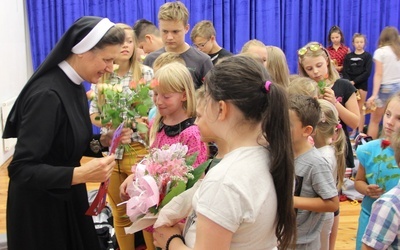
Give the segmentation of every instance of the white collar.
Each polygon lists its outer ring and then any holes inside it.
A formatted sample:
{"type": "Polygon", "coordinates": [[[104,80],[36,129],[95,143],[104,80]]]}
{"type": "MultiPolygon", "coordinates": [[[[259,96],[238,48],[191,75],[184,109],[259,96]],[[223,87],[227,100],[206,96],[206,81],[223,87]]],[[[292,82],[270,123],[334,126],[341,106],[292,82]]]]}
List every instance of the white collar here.
{"type": "Polygon", "coordinates": [[[71,67],[69,63],[64,60],[65,61],[60,62],[58,65],[63,72],[67,75],[67,77],[77,85],[80,85],[84,80],[84,79],[80,77],[78,73],[71,67]]]}

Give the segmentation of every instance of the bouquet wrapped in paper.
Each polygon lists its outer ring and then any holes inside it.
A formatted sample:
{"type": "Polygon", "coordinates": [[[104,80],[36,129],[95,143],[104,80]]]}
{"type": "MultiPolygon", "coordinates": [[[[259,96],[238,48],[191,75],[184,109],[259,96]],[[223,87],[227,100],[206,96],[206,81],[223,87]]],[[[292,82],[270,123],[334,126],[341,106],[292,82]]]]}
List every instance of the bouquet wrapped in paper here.
{"type": "Polygon", "coordinates": [[[179,143],[169,145],[165,145],[161,148],[154,148],[150,150],[150,154],[143,159],[140,163],[133,166],[132,171],[135,177],[132,182],[127,185],[127,192],[130,198],[126,203],[127,215],[133,223],[131,226],[125,229],[127,233],[133,233],[149,227],[153,225],[158,217],[159,211],[175,197],[192,187],[197,182],[204,172],[209,162],[206,162],[194,169],[193,167],[197,154],[187,156],[188,147],[179,143]]]}

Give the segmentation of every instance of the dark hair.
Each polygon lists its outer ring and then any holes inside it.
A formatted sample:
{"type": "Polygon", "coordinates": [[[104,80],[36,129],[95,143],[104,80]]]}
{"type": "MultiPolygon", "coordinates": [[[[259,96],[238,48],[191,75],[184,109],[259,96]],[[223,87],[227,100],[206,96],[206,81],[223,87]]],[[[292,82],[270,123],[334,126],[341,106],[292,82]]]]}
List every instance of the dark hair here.
{"type": "Polygon", "coordinates": [[[102,49],[107,46],[112,45],[121,45],[124,43],[125,37],[125,33],[123,29],[115,26],[112,26],[101,39],[92,49],[102,49]]]}
{"type": "Polygon", "coordinates": [[[205,85],[206,93],[213,99],[217,101],[226,100],[236,106],[243,114],[245,120],[255,124],[261,122],[262,126],[262,133],[269,144],[268,149],[271,154],[270,170],[274,183],[277,195],[277,225],[275,233],[281,249],[285,249],[290,245],[294,243],[296,231],[296,216],[294,212],[292,194],[294,181],[294,158],[291,143],[290,125],[288,111],[288,104],[287,95],[285,89],[278,84],[272,83],[268,92],[265,88],[265,81],[272,81],[264,66],[251,57],[238,55],[227,58],[222,61],[209,71],[205,78],[205,85]]]}
{"type": "Polygon", "coordinates": [[[331,43],[331,34],[334,33],[339,33],[341,37],[340,43],[341,42],[343,44],[345,43],[344,36],[342,31],[339,26],[335,25],[331,27],[328,34],[328,43],[331,43]]]}
{"type": "Polygon", "coordinates": [[[145,19],[139,19],[141,20],[137,20],[133,26],[133,29],[136,37],[138,41],[143,41],[144,37],[148,34],[152,34],[158,37],[160,37],[160,33],[158,29],[154,23],[145,19]]]}
{"type": "Polygon", "coordinates": [[[321,108],[319,103],[318,100],[310,96],[294,94],[295,95],[290,95],[289,102],[289,109],[295,112],[297,115],[302,124],[302,126],[312,126],[313,128],[314,129],[320,120],[321,116],[321,108]]]}

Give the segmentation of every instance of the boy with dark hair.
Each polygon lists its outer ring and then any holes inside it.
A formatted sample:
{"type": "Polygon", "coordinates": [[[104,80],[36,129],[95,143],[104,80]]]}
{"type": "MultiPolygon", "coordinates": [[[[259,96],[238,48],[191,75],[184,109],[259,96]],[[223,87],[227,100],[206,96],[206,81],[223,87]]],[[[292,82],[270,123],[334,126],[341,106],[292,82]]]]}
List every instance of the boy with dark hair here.
{"type": "Polygon", "coordinates": [[[162,40],[164,44],[164,47],[156,51],[151,53],[145,58],[144,63],[146,65],[152,67],[154,62],[159,55],[165,52],[174,52],[179,53],[184,60],[193,78],[196,90],[202,85],[202,80],[206,74],[213,66],[210,58],[205,54],[189,46],[185,41],[185,36],[189,29],[188,18],[189,20],[189,14],[185,5],[179,1],[174,2],[167,2],[160,7],[158,15],[159,25],[162,40]]]}
{"type": "Polygon", "coordinates": [[[296,182],[294,196],[294,205],[297,215],[297,234],[296,249],[320,249],[320,234],[323,220],[324,212],[335,212],[339,207],[339,203],[336,186],[328,163],[321,154],[309,141],[309,137],[320,120],[321,113],[321,109],[317,100],[311,97],[302,95],[291,95],[289,99],[289,114],[291,126],[293,148],[295,159],[295,166],[296,182]]]}
{"type": "Polygon", "coordinates": [[[137,21],[136,21],[133,27],[138,44],[138,47],[143,50],[146,54],[153,52],[162,48],[164,44],[163,43],[158,28],[151,22],[145,19],[141,19],[137,21]]]}
{"type": "Polygon", "coordinates": [[[197,23],[193,28],[191,34],[191,39],[194,47],[205,53],[209,55],[214,65],[218,62],[219,59],[224,57],[233,55],[232,53],[223,48],[217,43],[216,36],[216,32],[212,22],[207,20],[204,20],[197,23]]]}

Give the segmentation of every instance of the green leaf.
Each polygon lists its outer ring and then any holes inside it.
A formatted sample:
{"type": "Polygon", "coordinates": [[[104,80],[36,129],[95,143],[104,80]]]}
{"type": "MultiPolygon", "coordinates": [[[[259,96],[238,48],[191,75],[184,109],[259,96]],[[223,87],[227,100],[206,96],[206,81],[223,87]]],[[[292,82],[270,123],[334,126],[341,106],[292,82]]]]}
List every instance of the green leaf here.
{"type": "Polygon", "coordinates": [[[190,172],[193,174],[194,178],[192,179],[188,179],[186,186],[186,189],[188,189],[192,187],[200,178],[203,174],[208,166],[212,160],[210,159],[205,162],[201,164],[196,168],[192,171],[190,172]]]}
{"type": "Polygon", "coordinates": [[[170,189],[170,190],[167,195],[166,195],[161,203],[160,207],[162,207],[164,206],[176,196],[180,194],[185,191],[185,188],[186,186],[184,181],[180,181],[176,183],[178,184],[177,185],[170,189]]]}
{"type": "Polygon", "coordinates": [[[195,153],[191,155],[186,157],[185,160],[186,165],[191,166],[193,165],[197,157],[198,153],[198,152],[195,153]]]}
{"type": "Polygon", "coordinates": [[[148,128],[145,124],[141,123],[137,123],[136,126],[138,132],[141,133],[146,133],[148,132],[148,128]]]}

